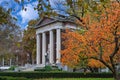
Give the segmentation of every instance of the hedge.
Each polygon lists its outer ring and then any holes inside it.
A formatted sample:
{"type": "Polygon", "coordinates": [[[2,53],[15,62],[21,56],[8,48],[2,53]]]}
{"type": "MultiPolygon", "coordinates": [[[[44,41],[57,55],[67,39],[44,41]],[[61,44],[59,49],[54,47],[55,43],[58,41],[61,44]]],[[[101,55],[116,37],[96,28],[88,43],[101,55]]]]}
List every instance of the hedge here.
{"type": "Polygon", "coordinates": [[[2,78],[0,75],[0,80],[31,80],[33,79],[29,79],[22,77],[14,77],[8,76],[10,77],[6,76],[2,76],[2,78]]]}
{"type": "Polygon", "coordinates": [[[66,72],[0,72],[0,76],[6,76],[19,77],[34,78],[112,78],[113,77],[112,73],[89,73],[83,74],[85,73],[80,73],[66,72]]]}

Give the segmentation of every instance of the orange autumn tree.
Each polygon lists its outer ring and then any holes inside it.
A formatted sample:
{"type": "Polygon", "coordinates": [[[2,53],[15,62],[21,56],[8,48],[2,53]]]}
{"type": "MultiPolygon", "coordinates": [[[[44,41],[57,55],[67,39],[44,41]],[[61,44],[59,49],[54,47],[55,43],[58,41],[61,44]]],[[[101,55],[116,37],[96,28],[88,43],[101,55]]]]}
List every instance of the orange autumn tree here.
{"type": "Polygon", "coordinates": [[[96,67],[104,67],[102,66],[108,67],[111,72],[113,73],[113,78],[114,76],[115,80],[119,80],[118,75],[117,69],[116,67],[119,63],[120,65],[120,3],[118,2],[112,2],[109,7],[105,7],[103,11],[99,16],[97,13],[92,13],[92,15],[88,14],[83,18],[83,20],[84,24],[78,21],[78,23],[82,24],[82,27],[78,30],[74,31],[74,32],[70,30],[66,30],[66,33],[61,34],[63,35],[64,43],[63,41],[64,48],[65,49],[61,51],[62,57],[62,59],[61,60],[64,65],[67,65],[71,67],[75,67],[79,65],[81,61],[86,60],[87,60],[87,66],[96,67]]]}

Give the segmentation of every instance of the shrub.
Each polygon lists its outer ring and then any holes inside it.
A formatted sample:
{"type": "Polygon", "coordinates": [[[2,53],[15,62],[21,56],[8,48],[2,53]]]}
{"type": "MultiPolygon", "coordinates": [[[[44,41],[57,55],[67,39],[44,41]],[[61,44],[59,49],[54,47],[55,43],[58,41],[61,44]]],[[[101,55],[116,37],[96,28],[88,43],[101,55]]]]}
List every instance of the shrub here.
{"type": "Polygon", "coordinates": [[[34,71],[41,71],[39,72],[44,71],[45,71],[45,69],[34,69],[34,71]]]}
{"type": "Polygon", "coordinates": [[[52,71],[52,67],[50,66],[46,66],[44,67],[45,71],[52,71]]]}
{"type": "Polygon", "coordinates": [[[0,76],[0,80],[31,80],[33,79],[29,79],[22,77],[14,77],[6,76],[2,76],[1,78],[0,76]]]}
{"type": "Polygon", "coordinates": [[[83,74],[85,73],[80,73],[66,72],[2,72],[1,71],[0,76],[6,76],[19,77],[34,78],[112,78],[113,77],[112,73],[86,73],[86,75],[83,74]]]}
{"type": "Polygon", "coordinates": [[[35,71],[53,71],[52,67],[50,66],[45,66],[44,68],[40,69],[39,68],[34,70],[35,71]]]}
{"type": "Polygon", "coordinates": [[[12,66],[8,69],[11,70],[16,70],[14,69],[18,66],[12,66]]]}

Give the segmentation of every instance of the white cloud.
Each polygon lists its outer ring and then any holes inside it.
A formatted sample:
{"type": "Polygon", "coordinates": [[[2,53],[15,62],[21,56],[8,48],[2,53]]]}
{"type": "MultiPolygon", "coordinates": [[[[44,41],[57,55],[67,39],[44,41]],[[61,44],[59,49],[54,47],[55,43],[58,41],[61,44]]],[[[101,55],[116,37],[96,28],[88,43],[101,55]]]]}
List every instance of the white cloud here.
{"type": "Polygon", "coordinates": [[[20,1],[21,3],[21,0],[17,0],[20,1]]]}
{"type": "Polygon", "coordinates": [[[24,7],[28,10],[24,11],[26,10],[20,10],[22,11],[18,12],[18,16],[19,14],[22,18],[22,24],[29,22],[30,20],[38,18],[38,13],[35,9],[34,11],[34,6],[32,4],[28,4],[24,7]]]}

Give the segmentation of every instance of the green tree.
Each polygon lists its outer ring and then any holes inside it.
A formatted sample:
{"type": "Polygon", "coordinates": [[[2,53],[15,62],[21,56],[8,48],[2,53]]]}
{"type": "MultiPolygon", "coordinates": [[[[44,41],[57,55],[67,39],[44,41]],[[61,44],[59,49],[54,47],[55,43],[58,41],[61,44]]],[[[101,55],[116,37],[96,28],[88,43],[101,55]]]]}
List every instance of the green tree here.
{"type": "MultiPolygon", "coordinates": [[[[68,17],[68,16],[72,18],[75,18],[81,22],[82,22],[82,18],[85,14],[90,12],[94,13],[98,12],[99,13],[103,10],[102,8],[108,7],[108,3],[112,0],[38,0],[38,2],[37,7],[34,7],[35,10],[38,10],[38,13],[40,17],[47,16],[58,16],[56,15],[61,14],[68,17]],[[98,8],[99,4],[102,4],[101,8],[99,10],[98,8]]],[[[17,2],[22,4],[23,6],[23,10],[27,10],[24,5],[24,0],[21,0],[21,2],[18,0],[14,0],[17,2]]],[[[119,0],[114,0],[117,1],[119,0]]]]}
{"type": "Polygon", "coordinates": [[[5,11],[1,6],[0,9],[0,25],[8,22],[8,17],[10,17],[9,14],[9,12],[5,11]]]}
{"type": "Polygon", "coordinates": [[[2,58],[6,57],[7,59],[11,57],[9,56],[7,58],[7,55],[10,55],[12,56],[13,52],[12,47],[13,49],[13,46],[15,43],[16,42],[19,40],[19,36],[20,28],[15,24],[16,20],[10,15],[10,11],[9,10],[7,11],[1,7],[0,8],[0,54],[1,58],[2,58]]]}
{"type": "Polygon", "coordinates": [[[36,20],[31,20],[29,23],[29,24],[26,30],[24,30],[23,42],[22,40],[23,44],[23,47],[25,52],[27,53],[28,57],[28,61],[30,64],[34,63],[35,59],[36,55],[35,57],[36,51],[36,36],[34,26],[36,22],[36,20]]]}
{"type": "Polygon", "coordinates": [[[34,9],[37,9],[40,15],[40,17],[45,16],[56,16],[57,14],[61,14],[65,16],[68,16],[72,18],[75,18],[81,22],[82,22],[82,17],[85,16],[86,13],[97,13],[95,12],[99,13],[103,10],[102,8],[108,7],[108,2],[109,4],[110,0],[98,0],[100,1],[94,0],[38,0],[38,4],[37,8],[34,9]],[[99,4],[102,4],[100,10],[99,8],[99,4]]]}

